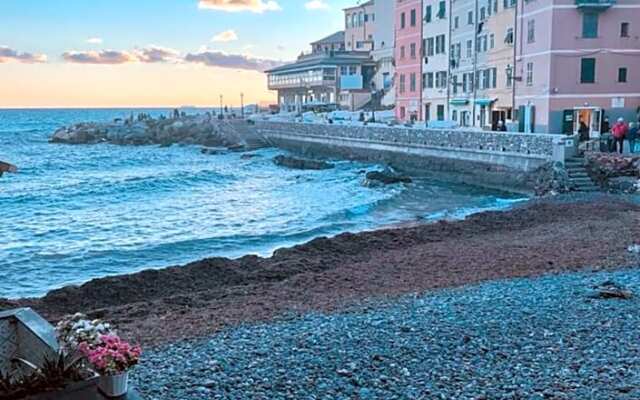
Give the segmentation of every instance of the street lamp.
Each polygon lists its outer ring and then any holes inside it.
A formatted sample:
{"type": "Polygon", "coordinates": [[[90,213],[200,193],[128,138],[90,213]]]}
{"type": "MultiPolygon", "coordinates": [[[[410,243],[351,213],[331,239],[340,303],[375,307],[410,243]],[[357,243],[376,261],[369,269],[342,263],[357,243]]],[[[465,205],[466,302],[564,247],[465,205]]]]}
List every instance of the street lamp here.
{"type": "Polygon", "coordinates": [[[371,107],[372,115],[371,122],[375,122],[375,98],[377,91],[376,92],[375,82],[371,82],[371,107]]]}
{"type": "Polygon", "coordinates": [[[244,95],[241,91],[240,95],[241,103],[241,116],[244,120],[244,105],[243,101],[244,95]]]}
{"type": "Polygon", "coordinates": [[[222,94],[219,96],[220,100],[220,114],[223,115],[224,115],[223,112],[223,96],[222,94]]]}

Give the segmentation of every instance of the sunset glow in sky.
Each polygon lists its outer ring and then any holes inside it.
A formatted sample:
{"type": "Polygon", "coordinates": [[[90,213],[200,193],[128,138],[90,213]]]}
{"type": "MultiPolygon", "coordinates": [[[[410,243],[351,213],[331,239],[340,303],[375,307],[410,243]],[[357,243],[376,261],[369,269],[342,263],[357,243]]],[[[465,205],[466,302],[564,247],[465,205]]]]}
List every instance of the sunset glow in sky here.
{"type": "Polygon", "coordinates": [[[31,0],[1,0],[0,5],[0,107],[97,107],[217,105],[222,93],[228,105],[239,105],[241,91],[245,96],[245,103],[275,102],[275,95],[266,89],[266,77],[262,71],[283,62],[294,60],[301,50],[309,51],[307,44],[343,28],[342,8],[355,4],[357,0],[31,0]]]}

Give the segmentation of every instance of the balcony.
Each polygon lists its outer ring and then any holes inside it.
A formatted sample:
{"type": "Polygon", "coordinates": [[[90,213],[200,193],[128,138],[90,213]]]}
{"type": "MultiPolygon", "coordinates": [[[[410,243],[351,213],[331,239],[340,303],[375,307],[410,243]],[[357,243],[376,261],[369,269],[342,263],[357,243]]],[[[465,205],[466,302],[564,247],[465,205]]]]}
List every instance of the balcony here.
{"type": "Polygon", "coordinates": [[[603,11],[614,5],[616,2],[616,0],[576,0],[576,4],[578,8],[583,10],[590,11],[603,11]]]}

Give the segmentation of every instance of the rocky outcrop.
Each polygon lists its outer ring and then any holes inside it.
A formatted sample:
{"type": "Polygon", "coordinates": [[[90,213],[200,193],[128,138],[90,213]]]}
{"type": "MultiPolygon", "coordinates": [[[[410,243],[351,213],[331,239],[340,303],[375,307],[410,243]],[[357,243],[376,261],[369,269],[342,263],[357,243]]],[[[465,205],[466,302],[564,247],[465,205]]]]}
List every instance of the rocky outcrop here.
{"type": "Polygon", "coordinates": [[[412,179],[408,176],[402,175],[391,169],[388,168],[382,171],[371,171],[366,173],[364,182],[363,183],[364,186],[371,187],[379,185],[387,185],[401,183],[411,183],[412,179]]]}
{"type": "Polygon", "coordinates": [[[562,164],[558,162],[548,163],[536,169],[532,174],[532,179],[534,179],[534,191],[537,196],[553,195],[561,193],[565,193],[571,191],[571,184],[568,172],[562,164]]]}
{"type": "Polygon", "coordinates": [[[224,147],[234,151],[242,151],[266,146],[264,140],[250,128],[245,120],[218,120],[206,115],[180,116],[173,118],[167,118],[163,117],[155,119],[147,116],[123,120],[117,119],[108,123],[82,123],[60,128],[51,137],[50,142],[68,144],[91,144],[105,142],[122,145],[139,145],[158,144],[162,146],[169,146],[174,143],[191,144],[200,144],[207,147],[224,147]]]}
{"type": "Polygon", "coordinates": [[[2,176],[4,172],[16,173],[17,171],[17,167],[11,164],[4,162],[0,161],[0,176],[2,176]]]}
{"type": "Polygon", "coordinates": [[[276,165],[283,166],[288,168],[306,170],[322,170],[334,168],[334,165],[330,163],[324,161],[307,159],[297,158],[281,155],[277,155],[273,160],[276,165]]]}
{"type": "Polygon", "coordinates": [[[591,153],[586,156],[587,168],[591,177],[610,192],[617,193],[635,193],[640,191],[640,156],[628,156],[612,153],[591,153]]]}

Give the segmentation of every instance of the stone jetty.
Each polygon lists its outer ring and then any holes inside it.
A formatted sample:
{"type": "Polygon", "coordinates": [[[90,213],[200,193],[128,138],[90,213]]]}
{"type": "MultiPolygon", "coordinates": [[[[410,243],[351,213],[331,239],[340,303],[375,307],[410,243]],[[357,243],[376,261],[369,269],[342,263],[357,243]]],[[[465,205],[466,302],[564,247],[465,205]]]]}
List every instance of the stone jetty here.
{"type": "Polygon", "coordinates": [[[247,121],[238,119],[218,119],[209,114],[189,115],[174,113],[168,117],[153,118],[146,114],[141,114],[124,119],[116,119],[110,122],[85,122],[63,127],[54,132],[50,140],[52,143],[75,144],[83,144],[108,143],[122,145],[149,145],[156,144],[166,146],[174,144],[197,144],[209,147],[224,147],[236,150],[254,149],[265,145],[260,137],[252,133],[251,125],[247,121]]]}

